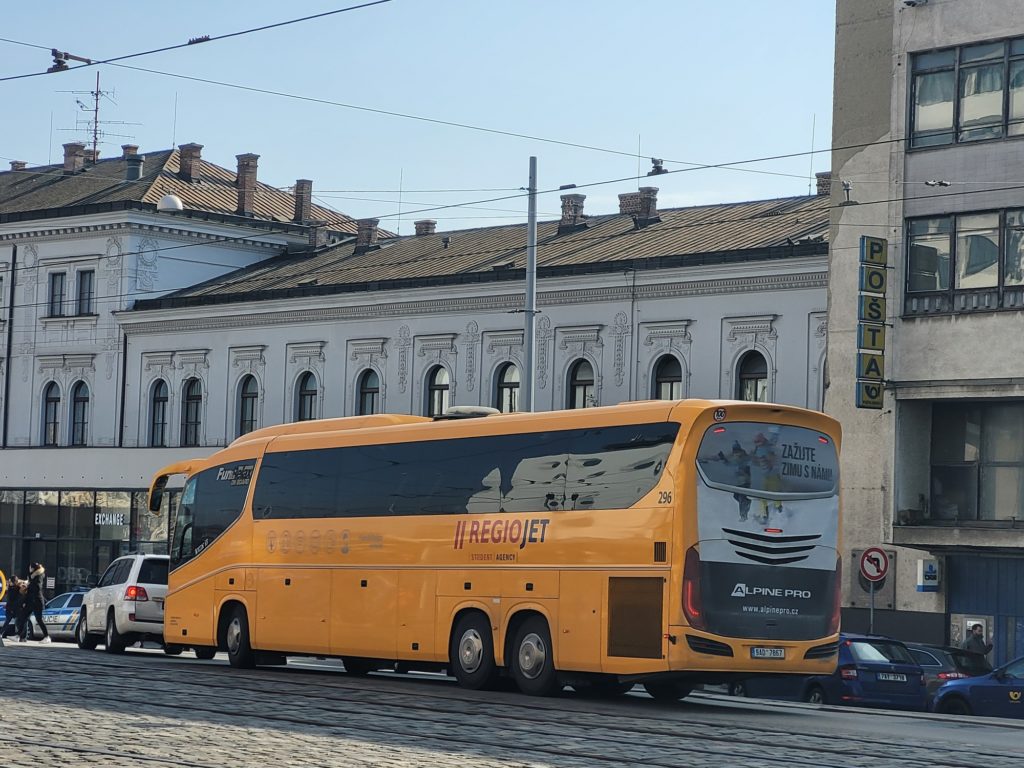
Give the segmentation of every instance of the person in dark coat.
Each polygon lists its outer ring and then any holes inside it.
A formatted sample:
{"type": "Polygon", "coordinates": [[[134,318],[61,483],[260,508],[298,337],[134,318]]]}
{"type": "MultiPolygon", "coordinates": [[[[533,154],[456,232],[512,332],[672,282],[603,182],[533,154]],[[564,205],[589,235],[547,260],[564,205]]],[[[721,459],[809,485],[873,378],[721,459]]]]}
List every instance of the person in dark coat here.
{"type": "Polygon", "coordinates": [[[30,568],[28,588],[23,609],[24,619],[21,629],[20,639],[24,641],[29,627],[30,617],[34,615],[37,623],[43,634],[42,642],[47,643],[51,642],[42,614],[43,608],[43,593],[45,570],[41,563],[31,563],[30,568]]]}
{"type": "Polygon", "coordinates": [[[0,630],[0,638],[7,636],[9,628],[13,626],[20,636],[20,614],[24,597],[22,589],[22,581],[13,575],[8,585],[5,607],[6,614],[3,626],[0,630]]]}
{"type": "Polygon", "coordinates": [[[986,642],[984,635],[984,625],[977,623],[972,627],[969,635],[962,645],[963,650],[980,655],[987,655],[992,649],[994,645],[990,642],[986,642]]]}

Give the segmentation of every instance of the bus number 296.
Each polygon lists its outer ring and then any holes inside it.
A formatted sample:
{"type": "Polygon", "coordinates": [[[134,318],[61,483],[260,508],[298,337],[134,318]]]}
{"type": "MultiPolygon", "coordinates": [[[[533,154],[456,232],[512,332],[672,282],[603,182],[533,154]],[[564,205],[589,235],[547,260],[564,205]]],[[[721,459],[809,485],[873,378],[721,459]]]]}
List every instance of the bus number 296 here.
{"type": "Polygon", "coordinates": [[[672,491],[661,491],[659,494],[659,504],[670,504],[672,501],[672,491]]]}

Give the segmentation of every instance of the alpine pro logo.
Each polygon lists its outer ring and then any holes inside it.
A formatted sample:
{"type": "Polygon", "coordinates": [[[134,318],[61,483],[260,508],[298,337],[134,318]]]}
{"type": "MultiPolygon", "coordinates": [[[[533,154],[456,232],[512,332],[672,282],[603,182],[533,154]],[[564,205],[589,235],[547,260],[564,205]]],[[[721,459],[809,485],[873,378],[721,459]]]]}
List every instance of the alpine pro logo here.
{"type": "Polygon", "coordinates": [[[731,592],[731,596],[735,598],[759,597],[809,599],[812,597],[812,592],[808,590],[790,589],[761,587],[751,587],[744,583],[737,583],[731,592]]]}

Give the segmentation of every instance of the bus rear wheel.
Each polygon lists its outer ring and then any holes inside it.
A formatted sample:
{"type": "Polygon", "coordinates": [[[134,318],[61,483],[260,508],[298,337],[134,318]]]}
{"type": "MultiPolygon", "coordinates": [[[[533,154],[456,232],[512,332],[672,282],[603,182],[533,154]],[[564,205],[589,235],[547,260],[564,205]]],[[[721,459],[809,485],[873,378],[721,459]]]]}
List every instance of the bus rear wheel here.
{"type": "Polygon", "coordinates": [[[693,689],[692,685],[679,680],[653,680],[644,683],[644,687],[648,694],[656,700],[666,702],[677,701],[689,695],[693,689]]]}
{"type": "Polygon", "coordinates": [[[251,646],[247,613],[243,607],[236,605],[230,611],[224,637],[229,663],[236,668],[255,668],[255,654],[251,646]]]}
{"type": "Polygon", "coordinates": [[[558,681],[548,626],[544,617],[534,615],[525,620],[516,634],[512,650],[511,664],[513,677],[520,690],[527,695],[546,696],[557,692],[561,687],[558,681]]]}
{"type": "Polygon", "coordinates": [[[488,688],[497,678],[497,668],[494,656],[493,637],[489,619],[481,613],[473,612],[464,615],[459,619],[451,636],[449,654],[449,664],[451,673],[462,687],[473,690],[488,688]]]}

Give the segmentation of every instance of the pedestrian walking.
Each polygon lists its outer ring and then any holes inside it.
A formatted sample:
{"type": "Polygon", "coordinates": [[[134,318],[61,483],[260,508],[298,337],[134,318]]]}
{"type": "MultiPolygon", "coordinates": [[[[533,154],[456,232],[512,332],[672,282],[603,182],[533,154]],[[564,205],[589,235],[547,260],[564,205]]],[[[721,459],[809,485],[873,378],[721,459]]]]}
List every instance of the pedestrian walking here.
{"type": "Polygon", "coordinates": [[[24,598],[24,594],[27,590],[27,584],[22,588],[23,583],[17,576],[12,576],[9,583],[5,606],[5,620],[3,626],[0,630],[0,638],[8,636],[9,628],[13,627],[20,636],[20,614],[24,598]]]}
{"type": "Polygon", "coordinates": [[[984,635],[984,626],[980,623],[976,623],[972,627],[968,636],[962,644],[962,649],[972,653],[984,656],[992,650],[993,646],[992,642],[986,642],[984,635]]]}
{"type": "Polygon", "coordinates": [[[28,587],[23,608],[24,622],[21,628],[20,638],[24,642],[26,633],[30,625],[31,616],[35,615],[36,621],[43,634],[42,642],[47,643],[51,642],[42,614],[43,608],[43,590],[45,574],[45,568],[39,562],[30,564],[28,587]]]}

